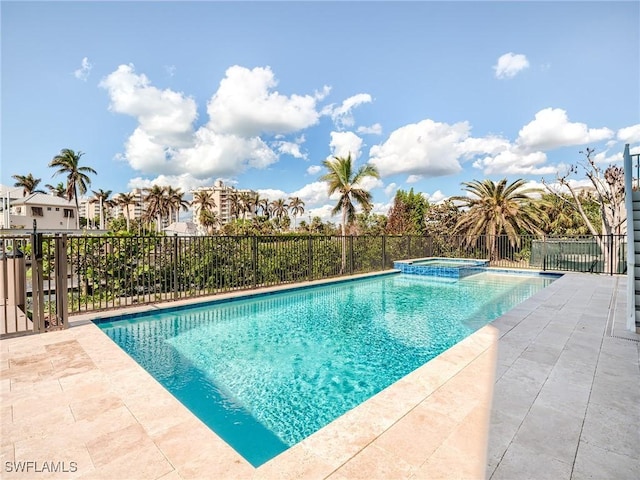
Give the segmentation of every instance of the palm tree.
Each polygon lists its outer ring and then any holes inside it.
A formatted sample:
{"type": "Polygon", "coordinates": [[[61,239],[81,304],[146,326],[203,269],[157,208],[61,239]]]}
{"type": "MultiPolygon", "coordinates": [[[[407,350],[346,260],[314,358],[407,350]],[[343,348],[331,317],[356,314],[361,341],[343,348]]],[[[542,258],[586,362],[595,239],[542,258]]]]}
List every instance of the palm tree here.
{"type": "Polygon", "coordinates": [[[286,204],[284,199],[281,198],[270,202],[269,207],[272,216],[277,220],[278,228],[281,228],[281,222],[283,217],[287,216],[288,212],[288,205],[286,204]]]}
{"type": "Polygon", "coordinates": [[[342,255],[341,274],[345,271],[346,261],[346,224],[354,221],[356,215],[354,201],[367,213],[372,209],[372,194],[358,186],[361,181],[367,177],[379,178],[379,173],[376,167],[370,164],[362,166],[354,173],[353,168],[353,163],[350,152],[346,158],[334,156],[332,160],[323,160],[323,164],[329,172],[322,176],[320,180],[328,182],[328,191],[329,197],[336,192],[340,193],[340,197],[332,212],[333,216],[341,212],[342,255]]]}
{"type": "Polygon", "coordinates": [[[252,204],[252,198],[250,192],[241,192],[238,197],[239,210],[242,214],[243,221],[246,217],[246,213],[251,212],[252,204]]]}
{"type": "Polygon", "coordinates": [[[230,215],[232,217],[238,220],[241,209],[241,201],[238,192],[234,190],[229,195],[228,199],[230,215]]]}
{"type": "Polygon", "coordinates": [[[175,220],[177,222],[179,222],[179,213],[181,208],[184,211],[188,211],[189,202],[184,199],[184,192],[182,192],[180,188],[175,189],[169,185],[166,189],[166,195],[168,199],[170,214],[169,212],[170,222],[174,221],[173,213],[174,209],[176,213],[175,220]]]}
{"type": "Polygon", "coordinates": [[[105,216],[104,207],[106,206],[108,207],[112,204],[109,202],[109,198],[113,190],[104,190],[100,189],[97,191],[91,191],[94,195],[93,201],[98,202],[100,206],[100,210],[99,214],[100,216],[100,228],[104,230],[104,222],[105,216]]]}
{"type": "Polygon", "coordinates": [[[42,180],[38,178],[34,178],[32,174],[30,173],[26,175],[11,175],[16,180],[15,187],[22,187],[23,189],[24,197],[32,193],[44,193],[44,190],[38,190],[37,187],[42,180]]]}
{"type": "Polygon", "coordinates": [[[66,188],[63,182],[59,182],[58,184],[54,186],[50,184],[46,184],[45,186],[49,191],[50,194],[55,196],[57,197],[64,198],[66,195],[66,188]]]}
{"type": "Polygon", "coordinates": [[[216,212],[208,209],[201,209],[198,218],[199,222],[202,226],[206,228],[207,233],[212,233],[213,228],[220,225],[220,220],[216,212]]]}
{"type": "Polygon", "coordinates": [[[297,197],[289,197],[289,208],[294,218],[294,231],[297,227],[296,222],[296,217],[303,214],[305,210],[304,209],[305,202],[300,199],[301,198],[297,197]]]}
{"type": "MultiPolygon", "coordinates": [[[[70,201],[75,198],[76,208],[79,213],[78,193],[83,194],[87,193],[87,188],[91,181],[88,175],[90,173],[95,175],[97,173],[93,168],[84,166],[79,166],[79,162],[84,153],[79,151],[77,153],[70,149],[62,149],[60,154],[56,155],[49,164],[49,167],[56,167],[59,169],[54,174],[54,176],[62,173],[67,175],[67,181],[66,198],[70,201]]],[[[79,214],[76,217],[76,228],[79,229],[80,223],[79,214]]]]}
{"type": "Polygon", "coordinates": [[[163,218],[167,217],[169,213],[169,201],[166,193],[168,188],[154,185],[150,188],[145,188],[144,191],[145,192],[144,201],[147,207],[143,216],[146,222],[150,222],[155,219],[157,222],[156,231],[160,232],[162,228],[162,222],[163,218]]]}
{"type": "MultiPolygon", "coordinates": [[[[213,214],[216,204],[211,192],[208,190],[199,190],[194,193],[194,198],[190,205],[195,206],[195,216],[198,220],[198,222],[209,230],[209,226],[214,226],[212,225],[205,224],[210,218],[209,214],[213,214]]],[[[218,222],[220,221],[216,218],[218,222]]]]}
{"type": "Polygon", "coordinates": [[[121,193],[115,199],[116,203],[123,209],[127,223],[127,231],[131,230],[130,229],[130,205],[136,205],[137,201],[137,196],[133,193],[121,193]]]}
{"type": "Polygon", "coordinates": [[[525,184],[525,180],[519,179],[508,185],[506,178],[496,183],[491,180],[464,182],[464,189],[472,196],[456,196],[451,199],[460,202],[462,207],[467,209],[456,225],[454,231],[464,233],[466,245],[475,243],[481,235],[486,235],[489,242],[490,260],[498,258],[497,243],[497,235],[506,234],[512,246],[520,246],[520,234],[522,230],[539,235],[543,234],[541,227],[544,223],[542,213],[538,206],[527,194],[539,192],[535,189],[521,189],[525,184]]]}
{"type": "Polygon", "coordinates": [[[328,173],[322,176],[321,180],[327,182],[329,187],[328,194],[332,195],[336,192],[340,192],[340,197],[337,204],[332,211],[333,216],[340,213],[342,217],[341,228],[342,235],[346,236],[346,225],[355,219],[355,208],[354,201],[361,206],[364,211],[368,213],[372,207],[372,195],[367,191],[357,186],[364,178],[368,177],[379,178],[379,173],[376,167],[370,164],[361,166],[354,175],[353,168],[353,163],[350,153],[346,158],[334,156],[332,160],[327,160],[323,161],[323,165],[328,169],[328,173]]]}

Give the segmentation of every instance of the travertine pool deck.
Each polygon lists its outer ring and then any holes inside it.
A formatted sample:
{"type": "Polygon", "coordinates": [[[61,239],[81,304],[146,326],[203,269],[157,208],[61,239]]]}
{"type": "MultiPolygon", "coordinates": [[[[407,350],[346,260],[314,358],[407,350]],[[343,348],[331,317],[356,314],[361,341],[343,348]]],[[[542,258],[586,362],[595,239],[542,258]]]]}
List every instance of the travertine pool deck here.
{"type": "Polygon", "coordinates": [[[565,479],[640,479],[640,399],[639,336],[624,331],[626,278],[569,273],[544,290],[382,392],[259,468],[254,468],[198,420],[94,325],[79,316],[70,330],[0,340],[1,478],[72,478],[139,479],[327,478],[338,480],[354,478],[565,479]],[[46,472],[54,467],[65,472],[46,472]]]}

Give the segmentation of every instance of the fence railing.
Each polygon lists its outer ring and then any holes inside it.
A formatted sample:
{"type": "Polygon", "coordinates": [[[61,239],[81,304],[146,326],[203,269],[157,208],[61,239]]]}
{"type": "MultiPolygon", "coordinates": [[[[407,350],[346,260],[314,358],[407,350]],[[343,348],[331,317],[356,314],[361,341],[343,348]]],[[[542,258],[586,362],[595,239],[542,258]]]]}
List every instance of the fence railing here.
{"type": "Polygon", "coordinates": [[[0,312],[3,316],[2,335],[24,330],[36,332],[66,327],[68,315],[271,286],[391,269],[395,260],[430,257],[489,258],[493,267],[616,274],[626,272],[626,236],[588,236],[564,238],[523,236],[514,244],[505,236],[482,236],[470,244],[461,236],[426,237],[408,236],[192,236],[79,236],[34,234],[21,236],[0,236],[0,293],[0,312]]]}

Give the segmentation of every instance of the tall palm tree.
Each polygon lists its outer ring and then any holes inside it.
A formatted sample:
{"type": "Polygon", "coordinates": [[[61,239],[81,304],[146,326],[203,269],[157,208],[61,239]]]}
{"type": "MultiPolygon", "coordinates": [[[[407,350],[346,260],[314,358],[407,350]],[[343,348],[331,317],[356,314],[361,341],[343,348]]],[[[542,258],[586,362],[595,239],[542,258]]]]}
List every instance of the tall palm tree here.
{"type": "Polygon", "coordinates": [[[44,191],[37,189],[38,184],[41,182],[41,178],[34,178],[32,174],[30,173],[26,175],[11,175],[16,180],[15,187],[22,187],[23,189],[24,197],[32,193],[44,193],[44,191]]]}
{"type": "Polygon", "coordinates": [[[238,219],[241,209],[241,201],[238,192],[234,190],[229,194],[228,199],[229,208],[230,216],[235,219],[238,219]]]}
{"type": "Polygon", "coordinates": [[[179,213],[181,209],[184,211],[188,211],[189,203],[188,201],[184,199],[184,192],[182,192],[180,188],[175,189],[169,185],[166,189],[166,195],[168,199],[170,214],[169,212],[170,222],[174,221],[179,222],[179,213]],[[175,219],[173,214],[174,210],[176,212],[175,219]]]}
{"type": "Polygon", "coordinates": [[[144,202],[146,205],[146,209],[143,216],[146,222],[150,222],[156,219],[156,231],[160,232],[162,228],[162,220],[169,215],[169,202],[167,194],[167,188],[156,185],[151,186],[153,187],[142,189],[145,193],[144,202]]]}
{"type": "Polygon", "coordinates": [[[49,190],[49,194],[53,195],[57,197],[64,198],[66,195],[66,188],[63,182],[60,182],[54,186],[50,184],[45,184],[45,186],[49,190]]]}
{"type": "MultiPolygon", "coordinates": [[[[91,181],[88,174],[98,174],[93,168],[79,165],[80,160],[84,153],[79,151],[77,153],[70,149],[61,149],[60,153],[54,157],[49,164],[49,167],[59,168],[54,174],[54,176],[62,173],[67,175],[67,181],[66,198],[70,201],[75,198],[76,208],[79,213],[78,192],[83,195],[87,192],[87,188],[91,181]]],[[[76,217],[76,229],[80,226],[79,214],[76,217]]]]}
{"type": "Polygon", "coordinates": [[[328,191],[329,197],[337,191],[340,195],[338,202],[332,211],[332,216],[341,213],[342,219],[341,223],[342,245],[341,274],[346,269],[346,226],[355,220],[356,216],[354,202],[361,206],[367,214],[372,208],[372,194],[359,186],[360,182],[367,177],[379,178],[379,173],[376,167],[370,164],[362,166],[354,173],[354,167],[350,152],[346,158],[334,156],[332,160],[322,161],[328,171],[320,180],[328,182],[328,191]]]}
{"type": "Polygon", "coordinates": [[[329,187],[328,194],[332,195],[337,192],[341,195],[338,202],[332,211],[333,216],[340,213],[342,218],[341,227],[341,233],[345,237],[347,224],[353,222],[356,210],[354,202],[360,205],[364,211],[368,213],[372,207],[372,195],[367,191],[359,187],[359,183],[366,177],[379,178],[379,173],[376,167],[370,164],[362,166],[354,173],[353,170],[354,165],[350,153],[346,158],[334,156],[332,160],[327,160],[323,161],[323,165],[327,168],[328,172],[320,178],[327,182],[329,187]]]}
{"type": "Polygon", "coordinates": [[[99,204],[100,208],[99,214],[100,220],[100,228],[104,230],[105,216],[105,207],[108,207],[112,204],[109,201],[109,197],[111,196],[112,190],[106,190],[100,189],[96,191],[91,190],[94,195],[92,200],[99,204]]]}
{"type": "Polygon", "coordinates": [[[201,209],[198,218],[199,222],[202,226],[206,228],[207,233],[212,233],[213,228],[220,225],[220,220],[216,212],[208,209],[201,209]]]}
{"type": "Polygon", "coordinates": [[[297,227],[296,222],[296,217],[303,214],[305,210],[304,208],[305,202],[300,199],[301,198],[297,197],[289,197],[289,208],[294,218],[294,231],[297,227]]]}
{"type": "Polygon", "coordinates": [[[246,213],[251,212],[252,204],[252,195],[248,192],[241,192],[238,197],[239,199],[239,211],[241,212],[243,220],[246,218],[246,213]]]}
{"type": "Polygon", "coordinates": [[[130,206],[136,205],[137,201],[137,195],[133,193],[120,193],[115,200],[117,205],[118,205],[123,209],[125,216],[127,224],[127,231],[131,230],[130,229],[130,206]]]}
{"type": "Polygon", "coordinates": [[[287,216],[288,212],[288,206],[283,198],[280,198],[269,203],[271,215],[276,219],[278,224],[278,228],[282,227],[280,224],[283,217],[287,216]]]}
{"type": "Polygon", "coordinates": [[[205,224],[210,218],[209,213],[213,214],[216,207],[216,203],[210,190],[199,190],[194,193],[194,197],[191,205],[195,207],[195,216],[200,224],[207,228],[209,232],[209,227],[214,225],[205,224]]]}
{"type": "Polygon", "coordinates": [[[520,245],[520,230],[539,235],[543,234],[541,227],[544,223],[542,213],[538,206],[527,194],[539,192],[535,189],[523,189],[526,180],[519,179],[508,185],[506,178],[496,183],[491,180],[463,182],[464,189],[472,196],[456,196],[451,199],[460,202],[462,207],[467,209],[456,225],[454,230],[464,234],[466,244],[473,244],[482,234],[487,236],[490,255],[490,259],[498,258],[497,245],[497,235],[506,234],[512,246],[520,245]]]}

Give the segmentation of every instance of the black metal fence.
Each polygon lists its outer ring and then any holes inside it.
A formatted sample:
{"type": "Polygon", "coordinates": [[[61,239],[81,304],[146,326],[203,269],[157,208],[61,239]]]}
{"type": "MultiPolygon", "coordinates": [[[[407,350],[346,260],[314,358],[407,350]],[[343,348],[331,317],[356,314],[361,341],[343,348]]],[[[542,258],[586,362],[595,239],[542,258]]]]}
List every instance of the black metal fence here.
{"type": "Polygon", "coordinates": [[[460,236],[432,237],[402,236],[195,236],[191,237],[58,235],[33,234],[22,236],[0,236],[2,260],[0,264],[0,313],[4,316],[3,335],[16,330],[19,317],[32,322],[31,329],[37,331],[65,327],[68,315],[179,299],[391,269],[395,260],[430,257],[489,258],[493,267],[617,274],[626,272],[626,236],[588,236],[565,238],[523,236],[514,244],[505,236],[484,236],[470,243],[460,236]]]}

